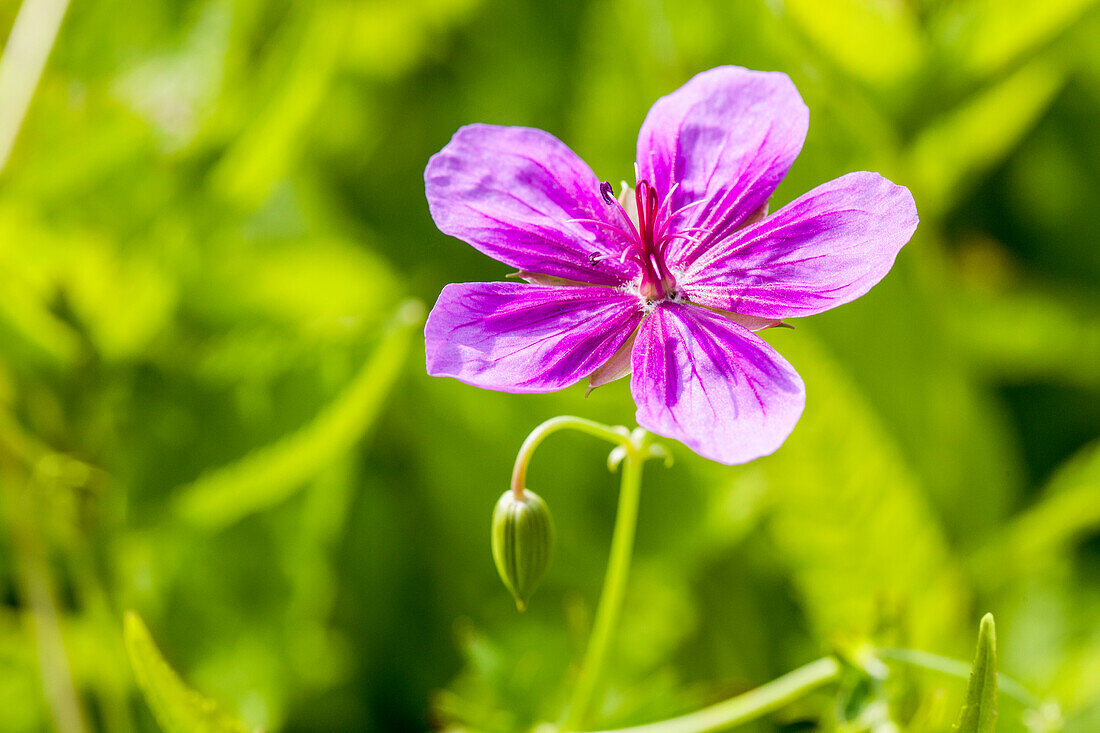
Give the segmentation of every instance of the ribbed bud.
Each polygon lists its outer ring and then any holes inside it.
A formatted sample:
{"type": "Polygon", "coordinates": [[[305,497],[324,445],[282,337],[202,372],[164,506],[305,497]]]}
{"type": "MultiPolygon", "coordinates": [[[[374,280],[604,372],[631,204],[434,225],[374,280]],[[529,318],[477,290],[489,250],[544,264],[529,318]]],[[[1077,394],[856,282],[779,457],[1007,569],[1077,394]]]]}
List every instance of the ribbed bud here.
{"type": "Polygon", "coordinates": [[[546,504],[541,498],[532,492],[525,490],[523,500],[517,500],[509,489],[500,499],[493,512],[491,535],[492,552],[499,575],[516,600],[518,609],[522,611],[541,580],[548,566],[552,553],[554,541],[554,530],[552,517],[546,504]]]}

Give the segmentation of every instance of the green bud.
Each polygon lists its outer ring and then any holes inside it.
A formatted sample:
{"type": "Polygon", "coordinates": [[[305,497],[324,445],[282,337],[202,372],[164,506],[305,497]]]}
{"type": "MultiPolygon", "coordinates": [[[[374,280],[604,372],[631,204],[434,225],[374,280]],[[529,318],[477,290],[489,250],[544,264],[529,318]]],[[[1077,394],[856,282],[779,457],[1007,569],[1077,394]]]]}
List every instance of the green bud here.
{"type": "Polygon", "coordinates": [[[532,492],[524,490],[523,499],[516,499],[510,489],[498,501],[493,513],[491,536],[492,551],[495,564],[502,581],[515,597],[518,609],[522,611],[541,580],[549,564],[554,542],[554,530],[552,517],[546,504],[541,498],[532,492]]]}

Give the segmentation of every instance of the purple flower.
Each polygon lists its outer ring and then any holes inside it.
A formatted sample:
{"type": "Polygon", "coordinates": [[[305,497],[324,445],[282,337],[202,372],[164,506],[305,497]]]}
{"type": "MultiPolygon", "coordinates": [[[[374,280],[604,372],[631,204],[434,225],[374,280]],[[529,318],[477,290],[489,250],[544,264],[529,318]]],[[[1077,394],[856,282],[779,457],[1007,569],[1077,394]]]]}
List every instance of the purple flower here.
{"type": "Polygon", "coordinates": [[[743,463],[777,450],[796,424],[806,402],[803,381],[790,364],[754,333],[789,318],[818,313],[862,296],[887,273],[919,222],[910,192],[873,172],[854,172],[824,184],[769,215],[767,201],[799,153],[807,132],[808,110],[786,74],[723,66],[699,74],[678,90],[656,102],[643,123],[637,144],[636,185],[618,197],[564,143],[540,129],[483,125],[464,126],[426,166],[426,196],[438,229],[513,267],[526,282],[456,283],[444,288],[425,326],[428,372],[484,388],[513,392],[556,391],[587,377],[593,387],[630,373],[637,422],[652,432],[682,441],[701,455],[728,464],[743,463]]]}

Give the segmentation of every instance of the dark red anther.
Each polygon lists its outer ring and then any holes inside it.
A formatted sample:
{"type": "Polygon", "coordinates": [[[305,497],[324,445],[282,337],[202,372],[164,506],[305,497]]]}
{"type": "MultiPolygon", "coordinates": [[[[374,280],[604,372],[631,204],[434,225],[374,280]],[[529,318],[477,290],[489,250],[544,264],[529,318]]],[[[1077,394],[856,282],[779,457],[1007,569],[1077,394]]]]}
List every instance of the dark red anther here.
{"type": "Polygon", "coordinates": [[[615,200],[613,193],[613,188],[611,184],[605,181],[600,184],[600,193],[606,205],[611,205],[615,200]]]}

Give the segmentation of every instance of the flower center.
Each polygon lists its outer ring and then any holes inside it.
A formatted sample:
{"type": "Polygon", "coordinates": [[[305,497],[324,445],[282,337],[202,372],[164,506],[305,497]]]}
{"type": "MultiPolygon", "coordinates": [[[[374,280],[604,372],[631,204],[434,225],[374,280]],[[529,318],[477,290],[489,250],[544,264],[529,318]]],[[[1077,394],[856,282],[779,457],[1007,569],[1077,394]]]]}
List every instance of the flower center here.
{"type": "Polygon", "coordinates": [[[638,286],[638,293],[647,300],[657,301],[676,296],[676,281],[665,264],[665,253],[668,243],[676,237],[669,231],[669,223],[671,219],[656,190],[645,180],[640,180],[633,191],[634,205],[630,211],[626,205],[630,191],[625,191],[623,201],[614,199],[610,183],[601,184],[600,191],[604,201],[611,206],[616,206],[628,225],[619,231],[627,236],[629,243],[622,255],[623,260],[629,259],[639,267],[641,277],[638,286]]]}
{"type": "Polygon", "coordinates": [[[649,300],[659,300],[664,298],[665,292],[662,275],[664,268],[662,255],[657,246],[654,234],[658,205],[657,191],[651,187],[647,181],[641,180],[634,191],[636,204],[637,218],[636,226],[639,235],[637,245],[642,274],[639,290],[642,296],[649,300]]]}

